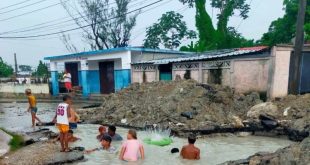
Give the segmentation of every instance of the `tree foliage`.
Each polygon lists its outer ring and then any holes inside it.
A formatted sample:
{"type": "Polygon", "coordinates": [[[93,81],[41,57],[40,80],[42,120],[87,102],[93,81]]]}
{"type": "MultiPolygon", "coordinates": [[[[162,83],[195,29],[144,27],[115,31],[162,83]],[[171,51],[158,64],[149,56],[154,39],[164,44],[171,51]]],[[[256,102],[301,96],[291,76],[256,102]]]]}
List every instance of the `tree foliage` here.
{"type": "MultiPolygon", "coordinates": [[[[284,43],[291,43],[293,38],[295,37],[296,29],[297,16],[298,14],[299,0],[284,0],[285,12],[284,16],[272,22],[267,33],[263,34],[263,35],[260,41],[258,41],[259,44],[273,46],[277,44],[284,43]]],[[[307,4],[306,17],[304,29],[305,29],[305,38],[310,41],[310,1],[307,1],[307,4]]]]}
{"type": "Polygon", "coordinates": [[[250,9],[250,5],[246,3],[246,0],[210,0],[211,6],[215,8],[219,9],[220,12],[217,16],[218,21],[216,27],[213,24],[210,15],[206,10],[206,6],[207,0],[178,0],[183,3],[196,8],[196,15],[195,17],[196,21],[196,25],[199,35],[199,40],[196,44],[197,51],[201,51],[217,49],[232,48],[236,47],[249,46],[253,45],[253,40],[247,40],[238,33],[237,33],[235,29],[231,27],[228,27],[228,23],[230,18],[235,15],[239,15],[243,19],[245,19],[249,16],[247,15],[250,9]]]}
{"type": "Polygon", "coordinates": [[[158,22],[147,28],[146,33],[146,38],[144,41],[144,47],[151,48],[159,48],[161,44],[162,45],[166,48],[170,49],[174,49],[179,47],[181,45],[181,41],[184,39],[192,39],[196,38],[196,33],[193,31],[188,29],[186,24],[185,21],[182,21],[183,16],[180,14],[173,11],[171,11],[162,15],[162,16],[158,21],[158,22]]]}
{"type": "Polygon", "coordinates": [[[49,77],[49,73],[48,68],[46,64],[47,63],[43,63],[40,59],[39,64],[37,67],[36,72],[33,73],[33,75],[40,77],[49,77]]]}
{"type": "MultiPolygon", "coordinates": [[[[62,2],[63,6],[69,14],[74,20],[77,25],[83,30],[83,37],[85,42],[89,44],[90,48],[93,50],[99,50],[120,47],[126,47],[130,38],[132,29],[136,24],[136,18],[138,13],[134,14],[131,16],[127,15],[128,9],[128,5],[131,0],[115,0],[116,6],[111,6],[111,0],[78,0],[79,8],[72,9],[73,7],[68,5],[64,2],[62,2]],[[78,17],[74,16],[74,12],[78,12],[79,16],[78,17]],[[85,24],[90,26],[85,27],[85,24]]],[[[73,46],[69,36],[62,36],[63,40],[67,47],[69,51],[76,51],[76,47],[73,46]]]]}
{"type": "Polygon", "coordinates": [[[4,62],[2,58],[0,56],[0,77],[8,77],[12,75],[13,75],[13,71],[14,71],[12,67],[13,66],[11,66],[4,62]]]}

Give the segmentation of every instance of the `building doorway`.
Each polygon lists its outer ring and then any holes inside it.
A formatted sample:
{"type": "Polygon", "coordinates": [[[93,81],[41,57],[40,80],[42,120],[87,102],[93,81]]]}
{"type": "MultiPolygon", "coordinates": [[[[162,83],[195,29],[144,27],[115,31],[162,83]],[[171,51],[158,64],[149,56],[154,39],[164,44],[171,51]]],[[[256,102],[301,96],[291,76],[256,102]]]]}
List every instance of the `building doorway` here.
{"type": "Polygon", "coordinates": [[[114,76],[114,62],[101,62],[99,63],[100,85],[100,92],[103,94],[109,94],[114,92],[115,91],[114,76]]]}
{"type": "Polygon", "coordinates": [[[159,77],[159,80],[164,81],[168,81],[172,80],[172,64],[163,64],[165,65],[160,65],[159,68],[159,75],[160,73],[159,77]]]}
{"type": "Polygon", "coordinates": [[[71,74],[71,80],[72,86],[79,86],[79,82],[78,71],[78,63],[65,63],[65,70],[71,74]]]}

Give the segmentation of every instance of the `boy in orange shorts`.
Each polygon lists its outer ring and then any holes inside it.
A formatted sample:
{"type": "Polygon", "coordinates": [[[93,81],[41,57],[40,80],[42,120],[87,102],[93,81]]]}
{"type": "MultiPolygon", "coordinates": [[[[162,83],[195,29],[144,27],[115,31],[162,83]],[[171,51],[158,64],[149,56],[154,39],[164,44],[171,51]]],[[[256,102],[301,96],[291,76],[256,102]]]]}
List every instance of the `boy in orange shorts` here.
{"type": "Polygon", "coordinates": [[[55,117],[54,117],[53,121],[56,122],[56,125],[59,130],[60,134],[59,136],[60,138],[61,148],[61,152],[68,152],[70,151],[68,145],[68,140],[69,122],[69,118],[71,117],[70,113],[70,107],[72,104],[72,100],[71,96],[67,95],[66,94],[63,98],[63,103],[60,103],[57,108],[56,111],[55,117]]]}

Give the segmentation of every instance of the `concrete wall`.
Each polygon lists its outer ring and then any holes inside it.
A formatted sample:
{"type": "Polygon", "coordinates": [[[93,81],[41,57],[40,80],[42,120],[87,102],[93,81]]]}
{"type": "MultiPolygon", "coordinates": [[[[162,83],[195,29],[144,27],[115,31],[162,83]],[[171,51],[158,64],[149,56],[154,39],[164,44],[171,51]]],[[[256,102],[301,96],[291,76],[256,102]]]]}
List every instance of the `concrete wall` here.
{"type": "MultiPolygon", "coordinates": [[[[184,79],[184,76],[186,72],[186,70],[173,70],[173,74],[172,76],[173,80],[175,80],[177,75],[178,75],[182,78],[180,79],[184,79]]],[[[199,81],[199,70],[190,70],[191,79],[198,81],[199,81]]]]}
{"type": "Polygon", "coordinates": [[[131,76],[132,74],[131,81],[133,83],[143,83],[143,72],[144,72],[146,76],[146,80],[147,82],[151,82],[158,81],[159,79],[159,77],[158,66],[153,65],[149,65],[146,64],[142,65],[132,65],[132,71],[131,76]]]}
{"type": "Polygon", "coordinates": [[[289,74],[290,59],[292,48],[293,47],[273,47],[272,52],[272,68],[271,72],[270,89],[269,97],[272,98],[279,97],[283,97],[287,95],[288,94],[289,74]]]}
{"type": "Polygon", "coordinates": [[[24,93],[27,88],[28,90],[28,88],[32,90],[32,93],[37,94],[49,94],[49,88],[48,84],[25,84],[21,85],[7,84],[0,84],[0,93],[24,93]]]}
{"type": "Polygon", "coordinates": [[[269,72],[270,62],[268,58],[264,59],[254,59],[238,60],[234,60],[233,64],[232,83],[231,87],[235,88],[236,92],[243,93],[252,91],[263,92],[267,92],[268,88],[268,78],[269,72]]]}

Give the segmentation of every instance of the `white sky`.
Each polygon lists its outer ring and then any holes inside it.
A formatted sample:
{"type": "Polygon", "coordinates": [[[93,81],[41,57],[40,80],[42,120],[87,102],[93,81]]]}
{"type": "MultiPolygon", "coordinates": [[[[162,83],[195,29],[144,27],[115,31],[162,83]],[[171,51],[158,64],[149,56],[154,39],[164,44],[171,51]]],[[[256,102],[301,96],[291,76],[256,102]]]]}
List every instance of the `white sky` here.
{"type": "MultiPolygon", "coordinates": [[[[18,64],[23,64],[35,66],[46,56],[68,54],[69,53],[62,42],[59,38],[59,34],[58,35],[43,37],[33,40],[17,39],[0,39],[0,55],[4,60],[10,64],[14,63],[13,54],[17,53],[18,64]]],[[[68,16],[66,12],[61,5],[54,6],[44,10],[25,15],[23,13],[49,6],[59,2],[59,0],[47,0],[41,3],[7,13],[4,12],[32,3],[38,2],[41,0],[32,0],[26,3],[6,9],[1,9],[12,4],[24,1],[25,0],[1,0],[0,7],[0,33],[30,26],[52,20],[68,16]],[[23,16],[8,20],[3,20],[16,15],[21,15],[23,16]]],[[[259,39],[263,33],[267,31],[271,22],[276,19],[283,16],[283,0],[248,0],[251,4],[251,8],[248,19],[242,21],[239,17],[232,17],[228,26],[239,27],[238,31],[244,36],[249,39],[259,39]]],[[[195,10],[187,8],[177,0],[164,0],[162,2],[144,10],[152,9],[138,16],[137,24],[132,33],[130,44],[132,46],[141,46],[145,35],[145,28],[156,22],[160,18],[162,14],[168,11],[177,11],[183,15],[189,29],[196,30],[195,25],[195,10]]],[[[40,30],[14,34],[7,34],[2,36],[14,36],[33,35],[49,33],[69,29],[76,27],[75,25],[69,22],[54,30],[48,29],[45,31],[40,30]]],[[[81,31],[75,31],[70,33],[72,39],[81,51],[88,48],[86,44],[82,42],[81,31]]],[[[130,11],[156,1],[157,0],[133,0],[129,9],[130,11]]],[[[214,25],[216,22],[216,15],[217,11],[213,9],[213,17],[214,25]]],[[[207,10],[212,16],[212,8],[207,5],[207,10]]],[[[78,0],[67,0],[71,3],[78,0]]],[[[188,41],[183,43],[187,44],[188,41]]]]}

